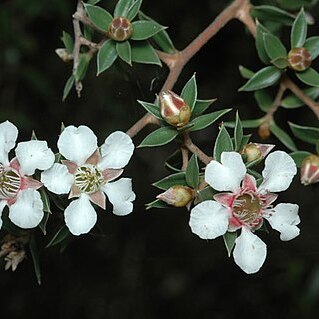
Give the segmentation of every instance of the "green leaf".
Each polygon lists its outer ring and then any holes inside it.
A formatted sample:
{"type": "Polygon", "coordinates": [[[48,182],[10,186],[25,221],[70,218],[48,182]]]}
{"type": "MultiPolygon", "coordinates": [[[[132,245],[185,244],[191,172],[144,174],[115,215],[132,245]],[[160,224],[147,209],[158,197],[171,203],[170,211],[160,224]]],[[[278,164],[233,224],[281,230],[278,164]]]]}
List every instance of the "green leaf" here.
{"type": "Polygon", "coordinates": [[[165,166],[167,168],[171,171],[176,172],[181,172],[182,161],[182,157],[180,149],[178,149],[166,159],[165,166]]]}
{"type": "Polygon", "coordinates": [[[273,60],[271,60],[271,63],[275,66],[280,69],[284,69],[287,68],[288,64],[288,59],[285,57],[279,57],[273,60]]]}
{"type": "Polygon", "coordinates": [[[295,162],[297,167],[300,168],[303,160],[308,156],[312,154],[311,153],[306,151],[297,151],[293,152],[289,154],[293,159],[295,162]]]}
{"type": "Polygon", "coordinates": [[[41,285],[41,273],[39,259],[38,250],[34,235],[33,235],[30,237],[29,246],[33,262],[35,274],[37,279],[38,284],[41,285]]]}
{"type": "Polygon", "coordinates": [[[153,22],[154,21],[139,20],[141,21],[136,21],[132,23],[133,31],[131,38],[133,40],[145,40],[150,38],[157,33],[165,29],[165,27],[153,22]]]}
{"type": "Polygon", "coordinates": [[[110,40],[107,40],[99,50],[97,56],[97,75],[101,74],[103,72],[112,66],[118,55],[116,48],[115,42],[113,40],[109,39],[110,40]]]}
{"type": "Polygon", "coordinates": [[[268,66],[258,71],[247,83],[238,90],[240,91],[253,91],[265,88],[271,86],[277,82],[280,79],[281,75],[281,71],[277,68],[274,66],[268,66]]]}
{"type": "Polygon", "coordinates": [[[258,6],[254,6],[251,11],[250,14],[251,12],[252,17],[262,20],[268,21],[279,22],[284,25],[292,25],[295,18],[295,16],[283,10],[273,6],[265,5],[262,5],[258,6]]]}
{"type": "Polygon", "coordinates": [[[301,126],[290,122],[289,124],[292,131],[294,135],[303,141],[308,143],[316,145],[319,139],[319,128],[305,126],[301,126]]]}
{"type": "Polygon", "coordinates": [[[93,5],[94,5],[100,2],[102,0],[88,0],[87,3],[93,5]]]}
{"type": "MultiPolygon", "coordinates": [[[[241,121],[243,129],[244,128],[255,128],[261,125],[263,121],[263,118],[259,118],[261,119],[245,120],[241,121]]],[[[234,128],[235,126],[235,122],[224,122],[224,125],[229,128],[234,128]]]]}
{"type": "Polygon", "coordinates": [[[220,129],[219,133],[216,139],[214,148],[213,152],[213,156],[215,160],[220,161],[222,152],[234,151],[232,140],[224,125],[222,125],[220,129]]]}
{"type": "Polygon", "coordinates": [[[128,12],[126,16],[128,19],[128,20],[132,21],[135,18],[139,11],[142,3],[142,0],[135,0],[130,7],[129,6],[128,12]]]}
{"type": "MultiPolygon", "coordinates": [[[[281,106],[288,109],[292,109],[300,107],[306,104],[298,98],[298,97],[293,94],[288,94],[281,102],[281,106]]],[[[303,90],[302,89],[303,93],[309,97],[314,100],[318,98],[319,96],[319,88],[315,87],[311,87],[303,90]]]]}
{"type": "Polygon", "coordinates": [[[148,147],[161,146],[167,144],[173,140],[174,140],[177,135],[178,135],[178,131],[176,129],[169,127],[162,127],[154,131],[144,138],[144,139],[138,147],[148,147]]]}
{"type": "Polygon", "coordinates": [[[180,172],[168,176],[152,184],[154,186],[158,188],[163,190],[167,190],[171,187],[175,185],[180,185],[187,186],[186,177],[186,176],[185,172],[180,172]]]}
{"type": "Polygon", "coordinates": [[[110,23],[112,22],[113,18],[111,14],[104,9],[100,7],[88,4],[84,4],[85,11],[87,12],[89,18],[93,23],[96,26],[103,32],[106,32],[110,23]]]}
{"type": "Polygon", "coordinates": [[[241,65],[239,67],[239,71],[242,77],[246,79],[249,79],[256,73],[247,68],[241,65]]]}
{"type": "Polygon", "coordinates": [[[61,39],[63,43],[68,54],[72,54],[73,52],[74,44],[72,36],[68,33],[64,31],[63,32],[61,39]]]}
{"type": "Polygon", "coordinates": [[[136,0],[119,0],[116,5],[116,6],[114,10],[114,17],[118,17],[122,16],[123,17],[127,17],[129,11],[134,2],[138,1],[136,0]]]}
{"type": "Polygon", "coordinates": [[[189,187],[196,189],[198,187],[199,181],[199,167],[198,163],[197,156],[196,154],[193,154],[192,157],[191,157],[186,170],[186,181],[189,187]]]}
{"type": "Polygon", "coordinates": [[[192,111],[194,107],[197,97],[197,87],[195,73],[194,74],[191,78],[185,85],[181,93],[181,96],[188,105],[189,105],[192,111]]]}
{"type": "Polygon", "coordinates": [[[277,0],[278,3],[281,7],[290,11],[297,11],[302,7],[310,8],[315,5],[318,1],[319,0],[277,0]]]}
{"type": "Polygon", "coordinates": [[[160,120],[164,120],[163,119],[161,115],[160,109],[158,105],[142,101],[138,100],[137,101],[138,103],[144,107],[146,111],[150,113],[158,119],[160,120]]]}
{"type": "Polygon", "coordinates": [[[319,75],[317,71],[316,71],[312,68],[308,68],[308,69],[302,72],[297,72],[295,73],[299,80],[308,85],[316,87],[319,87],[319,75]]]}
{"type": "Polygon", "coordinates": [[[288,134],[283,130],[273,121],[272,120],[269,124],[270,130],[288,149],[292,151],[296,151],[297,149],[297,148],[294,142],[288,134]]]}
{"type": "Polygon", "coordinates": [[[264,43],[267,54],[271,60],[274,60],[278,58],[286,57],[287,55],[287,51],[286,49],[279,38],[269,33],[264,33],[263,38],[264,36],[264,43]]]}
{"type": "Polygon", "coordinates": [[[291,48],[298,48],[303,47],[304,44],[306,39],[307,33],[307,22],[305,14],[303,8],[300,11],[293,24],[290,37],[291,37],[291,48]]]}
{"type": "Polygon", "coordinates": [[[70,234],[70,233],[67,226],[65,225],[63,225],[55,234],[50,241],[46,246],[46,248],[48,248],[56,245],[60,243],[67,238],[70,234]]]}
{"type": "Polygon", "coordinates": [[[243,129],[241,121],[237,110],[236,115],[236,119],[234,133],[234,141],[235,151],[239,151],[242,143],[243,133],[243,129]]]}
{"type": "Polygon", "coordinates": [[[304,47],[307,49],[311,56],[312,61],[313,60],[318,57],[319,53],[319,36],[315,36],[307,39],[306,40],[304,44],[304,47]]]}
{"type": "Polygon", "coordinates": [[[270,33],[264,26],[257,21],[256,28],[256,39],[255,43],[258,55],[260,59],[263,63],[268,64],[270,63],[270,60],[266,51],[264,41],[264,34],[266,33],[270,33]]]}
{"type": "Polygon", "coordinates": [[[149,64],[153,64],[161,66],[162,65],[160,60],[154,49],[147,41],[142,41],[144,42],[140,42],[132,44],[132,60],[133,62],[149,64]]]}
{"type": "Polygon", "coordinates": [[[194,125],[188,130],[191,132],[200,130],[205,128],[212,124],[221,117],[233,109],[223,109],[225,110],[221,110],[199,116],[191,121],[190,124],[194,125]]]}
{"type": "Polygon", "coordinates": [[[235,241],[237,237],[237,232],[229,232],[227,231],[223,236],[224,241],[225,245],[226,248],[228,253],[228,257],[232,256],[231,255],[232,250],[235,244],[235,241]]]}
{"type": "Polygon", "coordinates": [[[267,112],[273,105],[273,99],[268,93],[266,90],[258,90],[254,92],[254,96],[260,109],[265,112],[267,112]]]}
{"type": "Polygon", "coordinates": [[[243,135],[242,142],[239,149],[240,151],[244,146],[244,145],[248,144],[249,141],[251,137],[251,134],[247,134],[249,135],[243,135]]]}
{"type": "Polygon", "coordinates": [[[207,187],[201,190],[197,191],[197,193],[196,197],[194,201],[194,205],[198,205],[197,204],[206,200],[212,200],[214,195],[216,192],[213,188],[209,187],[207,187]]]}
{"type": "Polygon", "coordinates": [[[91,55],[87,54],[81,54],[79,59],[79,63],[75,73],[74,76],[76,81],[80,81],[85,77],[89,64],[89,63],[91,59],[91,55]]]}
{"type": "Polygon", "coordinates": [[[62,101],[66,101],[65,100],[69,94],[74,84],[75,80],[74,76],[72,75],[74,74],[72,74],[67,81],[64,87],[62,101]]]}
{"type": "Polygon", "coordinates": [[[43,211],[45,212],[52,213],[50,207],[50,201],[48,195],[47,195],[45,190],[43,188],[39,190],[41,197],[41,199],[43,203],[43,211]]]}
{"type": "Polygon", "coordinates": [[[125,41],[123,42],[117,42],[116,45],[116,49],[119,57],[124,61],[130,65],[132,65],[131,58],[131,47],[129,41],[125,41]]]}
{"type": "Polygon", "coordinates": [[[47,229],[46,231],[47,224],[50,214],[51,213],[45,212],[44,211],[44,215],[39,225],[39,227],[45,236],[47,233],[47,229]]]}
{"type": "Polygon", "coordinates": [[[146,210],[148,210],[152,208],[166,208],[171,207],[168,204],[158,199],[156,199],[156,200],[150,203],[146,204],[146,210]]]}
{"type": "Polygon", "coordinates": [[[196,100],[194,107],[192,111],[192,118],[195,118],[201,114],[204,113],[207,108],[213,103],[217,100],[216,97],[215,99],[205,100],[196,100]]]}

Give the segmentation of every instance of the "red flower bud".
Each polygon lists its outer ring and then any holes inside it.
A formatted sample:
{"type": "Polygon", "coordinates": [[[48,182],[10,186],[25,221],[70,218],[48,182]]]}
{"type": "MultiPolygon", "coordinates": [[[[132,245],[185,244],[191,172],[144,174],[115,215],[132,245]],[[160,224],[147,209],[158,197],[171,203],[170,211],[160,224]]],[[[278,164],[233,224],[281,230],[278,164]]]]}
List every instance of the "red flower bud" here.
{"type": "Polygon", "coordinates": [[[289,65],[293,70],[298,71],[303,71],[309,68],[312,62],[311,56],[307,49],[302,47],[303,48],[294,48],[289,51],[288,56],[288,61],[289,65]]]}
{"type": "Polygon", "coordinates": [[[301,167],[301,183],[305,185],[307,185],[319,182],[319,156],[317,155],[308,155],[303,161],[301,167]]]}
{"type": "Polygon", "coordinates": [[[133,30],[131,23],[127,18],[123,17],[115,17],[111,23],[108,28],[108,33],[109,37],[116,41],[121,42],[126,40],[130,38],[132,34],[133,30]]]}
{"type": "Polygon", "coordinates": [[[193,200],[195,196],[195,191],[191,188],[186,186],[180,185],[177,185],[173,186],[163,193],[158,195],[157,198],[175,207],[184,207],[190,205],[193,200]]]}

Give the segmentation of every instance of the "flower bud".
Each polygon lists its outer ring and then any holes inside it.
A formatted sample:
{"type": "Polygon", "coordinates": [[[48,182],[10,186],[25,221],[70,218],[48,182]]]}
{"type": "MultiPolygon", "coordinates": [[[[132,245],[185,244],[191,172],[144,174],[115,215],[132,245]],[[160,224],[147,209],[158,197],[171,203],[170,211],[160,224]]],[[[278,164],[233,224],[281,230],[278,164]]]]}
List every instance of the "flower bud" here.
{"type": "Polygon", "coordinates": [[[121,42],[126,40],[130,38],[132,34],[133,30],[131,23],[127,18],[123,17],[117,17],[112,20],[112,21],[108,28],[108,33],[109,37],[116,41],[121,42]]]}
{"type": "Polygon", "coordinates": [[[266,122],[262,124],[259,127],[258,132],[259,136],[263,139],[267,139],[270,135],[270,130],[268,122],[266,122]]]}
{"type": "Polygon", "coordinates": [[[288,56],[288,61],[289,65],[293,70],[298,71],[303,71],[309,68],[312,62],[311,56],[307,49],[302,47],[300,48],[294,48],[289,51],[288,56]]]}
{"type": "Polygon", "coordinates": [[[168,90],[169,91],[164,91],[160,93],[159,100],[160,98],[160,104],[161,114],[164,120],[169,124],[177,127],[181,127],[187,124],[191,117],[191,110],[188,104],[179,96],[172,91],[168,90]]]}
{"type": "Polygon", "coordinates": [[[241,149],[241,153],[245,158],[247,162],[251,162],[260,159],[260,160],[266,157],[270,151],[274,148],[275,145],[270,144],[250,143],[249,144],[245,144],[242,150],[241,149]]]}
{"type": "Polygon", "coordinates": [[[180,185],[177,185],[173,186],[163,193],[158,195],[157,198],[175,207],[183,207],[187,206],[191,203],[195,196],[195,191],[191,188],[186,186],[180,185]]]}
{"type": "Polygon", "coordinates": [[[62,48],[59,48],[55,50],[56,53],[63,62],[70,62],[73,58],[72,54],[69,54],[66,49],[62,48]]]}
{"type": "Polygon", "coordinates": [[[301,165],[301,182],[302,184],[307,185],[319,182],[319,156],[317,155],[308,155],[303,161],[301,165]]]}

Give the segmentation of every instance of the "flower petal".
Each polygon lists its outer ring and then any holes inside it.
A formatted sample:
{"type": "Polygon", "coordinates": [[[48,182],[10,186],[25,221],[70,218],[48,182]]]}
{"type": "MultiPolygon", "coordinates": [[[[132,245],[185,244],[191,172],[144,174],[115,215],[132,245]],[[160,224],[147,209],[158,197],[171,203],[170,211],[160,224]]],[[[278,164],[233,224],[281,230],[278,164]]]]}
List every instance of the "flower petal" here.
{"type": "Polygon", "coordinates": [[[43,203],[39,192],[33,189],[27,189],[19,192],[16,200],[14,204],[9,207],[9,219],[16,225],[22,228],[33,228],[37,226],[41,221],[44,215],[43,208],[43,203]]]}
{"type": "Polygon", "coordinates": [[[263,193],[276,192],[284,191],[288,188],[291,183],[292,179],[297,172],[296,164],[292,158],[286,152],[280,151],[275,151],[268,156],[265,161],[265,167],[262,173],[264,180],[260,186],[259,191],[263,193]]]}
{"type": "Polygon", "coordinates": [[[298,236],[301,230],[296,226],[300,223],[300,219],[298,213],[298,209],[299,209],[298,205],[294,204],[286,203],[281,203],[276,206],[272,211],[274,211],[270,216],[265,218],[269,221],[272,228],[280,232],[280,239],[284,241],[290,240],[298,236]]]}
{"type": "Polygon", "coordinates": [[[3,221],[2,223],[2,218],[1,218],[3,210],[6,205],[6,201],[4,200],[0,200],[0,230],[2,226],[3,221]]]}
{"type": "Polygon", "coordinates": [[[97,215],[94,209],[89,200],[89,198],[86,194],[82,194],[77,200],[72,201],[69,205],[65,210],[65,222],[70,231],[74,235],[79,235],[87,233],[91,230],[96,223],[97,219],[97,215]]]}
{"type": "Polygon", "coordinates": [[[101,147],[101,151],[102,157],[101,161],[98,166],[101,170],[105,170],[106,168],[119,169],[125,167],[128,163],[133,153],[134,149],[134,145],[130,137],[125,133],[120,131],[116,131],[107,137],[104,144],[101,147]]]}
{"type": "Polygon", "coordinates": [[[36,169],[45,170],[51,167],[54,162],[55,158],[54,154],[48,146],[46,141],[34,140],[18,143],[16,150],[15,149],[17,159],[20,164],[20,169],[23,174],[28,175],[33,175],[36,169]]]}
{"type": "Polygon", "coordinates": [[[48,190],[56,194],[68,194],[74,181],[74,177],[73,175],[69,173],[68,168],[64,165],[57,163],[55,163],[51,168],[41,173],[41,181],[48,190]]]}
{"type": "Polygon", "coordinates": [[[191,211],[189,224],[193,233],[197,234],[200,238],[205,239],[213,239],[226,233],[228,226],[228,222],[229,216],[228,209],[224,207],[216,201],[210,200],[202,202],[193,208],[191,211]]]}
{"type": "Polygon", "coordinates": [[[15,144],[18,134],[18,130],[15,125],[8,121],[7,121],[0,123],[0,163],[7,165],[9,164],[8,158],[8,154],[10,150],[14,148],[15,144]]]}
{"type": "Polygon", "coordinates": [[[254,176],[247,174],[246,174],[242,184],[242,189],[244,189],[246,191],[251,191],[256,192],[257,190],[256,184],[256,180],[254,176]]]}
{"type": "Polygon", "coordinates": [[[244,177],[246,173],[246,168],[244,164],[240,154],[235,152],[223,152],[221,155],[221,164],[213,159],[207,166],[205,172],[205,180],[210,186],[219,191],[231,191],[235,192],[240,188],[240,184],[244,177]]]}
{"type": "Polygon", "coordinates": [[[245,273],[249,274],[256,273],[260,269],[264,262],[266,257],[267,252],[267,248],[265,243],[261,239],[255,235],[248,229],[246,227],[242,227],[241,235],[237,238],[235,242],[235,246],[233,254],[235,262],[245,273]]]}
{"type": "Polygon", "coordinates": [[[135,194],[132,190],[132,183],[131,179],[127,178],[122,178],[114,182],[107,183],[102,189],[108,197],[109,201],[113,204],[113,214],[120,216],[127,215],[133,211],[133,203],[131,202],[135,200],[135,194]]]}
{"type": "Polygon", "coordinates": [[[67,126],[63,131],[60,136],[58,140],[58,148],[60,153],[67,159],[76,163],[80,165],[84,164],[87,159],[96,151],[97,147],[97,138],[91,129],[86,126],[79,126],[78,128],[74,126],[67,126]]]}

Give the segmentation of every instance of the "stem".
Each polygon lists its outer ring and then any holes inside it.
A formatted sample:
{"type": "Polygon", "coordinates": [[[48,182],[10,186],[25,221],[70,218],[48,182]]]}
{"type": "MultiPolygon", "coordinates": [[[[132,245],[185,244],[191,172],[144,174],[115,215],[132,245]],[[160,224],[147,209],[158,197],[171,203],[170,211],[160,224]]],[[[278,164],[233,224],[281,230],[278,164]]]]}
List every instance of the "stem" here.
{"type": "Polygon", "coordinates": [[[210,163],[213,158],[209,156],[208,156],[198,147],[194,144],[188,134],[189,133],[184,133],[183,137],[184,139],[184,147],[185,147],[191,152],[194,154],[198,154],[197,155],[200,161],[207,165],[209,163],[210,163]]]}

